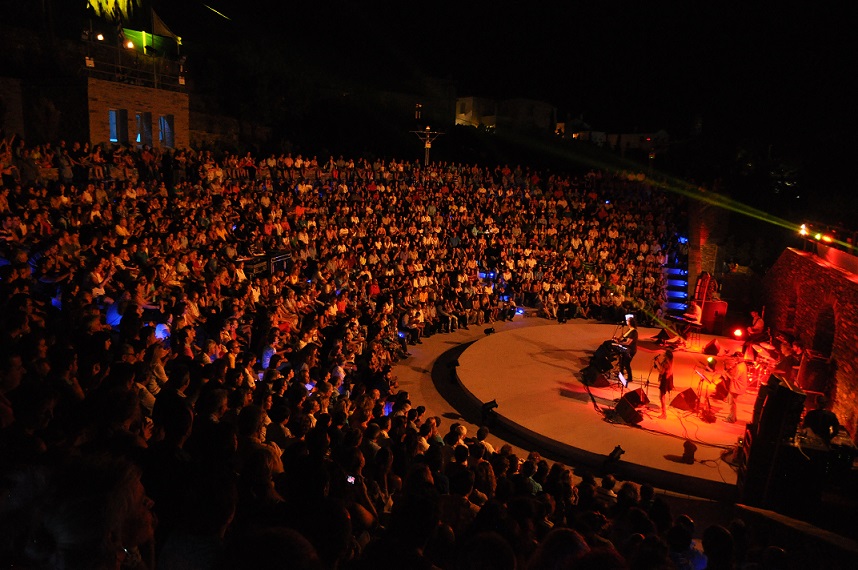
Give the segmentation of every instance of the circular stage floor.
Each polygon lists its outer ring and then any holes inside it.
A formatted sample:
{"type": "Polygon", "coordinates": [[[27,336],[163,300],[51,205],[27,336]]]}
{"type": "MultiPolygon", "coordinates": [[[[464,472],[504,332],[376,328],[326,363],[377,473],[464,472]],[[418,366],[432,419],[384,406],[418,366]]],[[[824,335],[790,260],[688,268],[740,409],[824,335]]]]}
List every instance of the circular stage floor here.
{"type": "MultiPolygon", "coordinates": [[[[725,401],[714,398],[716,386],[702,380],[694,368],[706,363],[701,348],[714,337],[703,335],[699,345],[676,353],[674,362],[675,390],[668,398],[669,405],[680,392],[690,389],[703,408],[714,413],[715,422],[702,421],[705,414],[670,406],[667,420],[658,419],[660,412],[656,374],[649,375],[653,358],[662,349],[647,340],[657,330],[641,328],[639,348],[632,366],[634,377],[625,390],[617,384],[588,388],[582,383],[580,371],[588,364],[594,350],[617,330],[616,326],[575,321],[564,324],[556,323],[508,330],[485,336],[472,344],[458,358],[457,377],[466,393],[478,403],[496,400],[497,406],[489,420],[500,423],[537,447],[574,461],[599,465],[618,444],[625,451],[617,467],[624,476],[662,488],[719,500],[733,499],[738,472],[729,460],[751,417],[755,392],[745,394],[739,399],[738,422],[730,424],[724,421],[728,409],[725,401]],[[626,423],[613,410],[621,395],[639,389],[651,402],[637,408],[644,418],[637,425],[626,423]],[[697,447],[693,464],[680,461],[687,440],[697,447]]],[[[735,349],[735,341],[718,337],[723,352],[728,353],[735,349]]]]}

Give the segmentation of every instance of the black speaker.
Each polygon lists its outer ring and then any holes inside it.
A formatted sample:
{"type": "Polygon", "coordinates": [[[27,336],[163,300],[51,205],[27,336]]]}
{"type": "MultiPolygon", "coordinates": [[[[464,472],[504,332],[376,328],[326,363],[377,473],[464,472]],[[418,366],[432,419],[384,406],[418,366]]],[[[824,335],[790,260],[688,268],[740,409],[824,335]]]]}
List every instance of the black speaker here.
{"type": "Polygon", "coordinates": [[[767,394],[762,402],[755,402],[755,416],[759,403],[762,408],[759,413],[757,433],[757,441],[780,443],[794,436],[796,432],[803,411],[806,394],[782,377],[771,375],[767,384],[767,394]]]}
{"type": "Polygon", "coordinates": [[[661,329],[660,329],[659,333],[653,337],[656,341],[660,341],[662,342],[667,340],[670,338],[670,334],[666,331],[667,330],[663,328],[661,329]]]}
{"type": "Polygon", "coordinates": [[[608,387],[610,384],[606,376],[597,368],[591,365],[581,369],[582,383],[588,386],[597,387],[608,387]]]}
{"type": "Polygon", "coordinates": [[[631,403],[624,396],[616,405],[614,409],[615,413],[627,424],[632,424],[632,425],[640,423],[643,419],[642,414],[637,411],[631,403]]]}
{"type": "Polygon", "coordinates": [[[716,386],[712,396],[713,399],[722,400],[726,400],[728,393],[727,381],[719,381],[716,386]]]}
{"type": "Polygon", "coordinates": [[[581,371],[581,379],[583,384],[587,385],[591,385],[595,379],[599,372],[595,367],[591,366],[585,366],[581,371]]]}
{"type": "Polygon", "coordinates": [[[692,388],[688,388],[676,396],[671,403],[670,406],[681,410],[689,411],[693,411],[697,409],[698,400],[697,395],[692,388]]]}
{"type": "Polygon", "coordinates": [[[719,344],[716,339],[712,339],[703,349],[703,353],[707,355],[716,356],[719,354],[721,348],[719,344]]]}
{"type": "Polygon", "coordinates": [[[594,381],[591,385],[593,387],[602,388],[610,386],[610,383],[608,375],[604,373],[599,373],[596,377],[594,381]]]}
{"type": "Polygon", "coordinates": [[[623,400],[627,400],[630,405],[634,408],[640,407],[645,405],[649,403],[649,399],[645,392],[642,388],[638,388],[638,389],[628,392],[623,396],[623,400]]]}

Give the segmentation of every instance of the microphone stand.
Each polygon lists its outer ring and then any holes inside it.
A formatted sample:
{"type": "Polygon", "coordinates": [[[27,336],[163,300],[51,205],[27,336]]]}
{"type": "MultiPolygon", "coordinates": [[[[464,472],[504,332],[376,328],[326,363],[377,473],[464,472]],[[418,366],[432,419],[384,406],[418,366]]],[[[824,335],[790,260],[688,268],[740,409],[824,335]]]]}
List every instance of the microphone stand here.
{"type": "Polygon", "coordinates": [[[711,379],[698,371],[695,365],[695,370],[701,378],[698,385],[697,416],[703,421],[707,423],[711,423],[715,420],[711,410],[710,393],[709,384],[713,383],[711,379]],[[703,408],[702,403],[702,387],[705,379],[707,387],[706,394],[706,409],[703,408]]]}
{"type": "Polygon", "coordinates": [[[625,327],[625,323],[621,323],[619,324],[618,324],[616,328],[615,328],[611,338],[615,340],[619,338],[621,336],[622,332],[625,327]],[[617,334],[620,333],[620,335],[617,334]]]}
{"type": "Polygon", "coordinates": [[[702,388],[705,377],[698,371],[695,365],[694,370],[699,374],[700,378],[698,385],[697,395],[697,399],[695,412],[699,415],[701,410],[700,403],[702,392],[702,388]]]}
{"type": "Polygon", "coordinates": [[[659,356],[657,355],[655,359],[654,359],[644,384],[647,397],[649,400],[649,390],[651,373],[656,366],[656,361],[658,360],[659,356]]]}

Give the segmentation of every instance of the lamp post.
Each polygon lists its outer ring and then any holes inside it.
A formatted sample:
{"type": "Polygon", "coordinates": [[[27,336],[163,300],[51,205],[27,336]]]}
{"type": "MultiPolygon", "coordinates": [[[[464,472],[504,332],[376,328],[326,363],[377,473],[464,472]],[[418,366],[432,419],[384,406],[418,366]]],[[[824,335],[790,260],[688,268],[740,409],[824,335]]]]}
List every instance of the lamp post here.
{"type": "Polygon", "coordinates": [[[430,126],[426,126],[424,130],[420,131],[410,131],[417,135],[420,140],[424,142],[425,155],[424,160],[424,166],[428,167],[430,150],[432,141],[433,141],[445,133],[431,130],[430,126]]]}

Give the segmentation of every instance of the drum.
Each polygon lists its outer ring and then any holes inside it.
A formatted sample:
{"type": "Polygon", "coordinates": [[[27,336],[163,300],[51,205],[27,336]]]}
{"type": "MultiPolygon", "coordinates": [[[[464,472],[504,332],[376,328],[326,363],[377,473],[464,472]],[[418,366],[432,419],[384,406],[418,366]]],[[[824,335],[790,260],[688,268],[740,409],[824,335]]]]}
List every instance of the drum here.
{"type": "Polygon", "coordinates": [[[747,362],[748,368],[749,387],[758,387],[766,382],[773,367],[769,362],[759,360],[747,362]]]}

